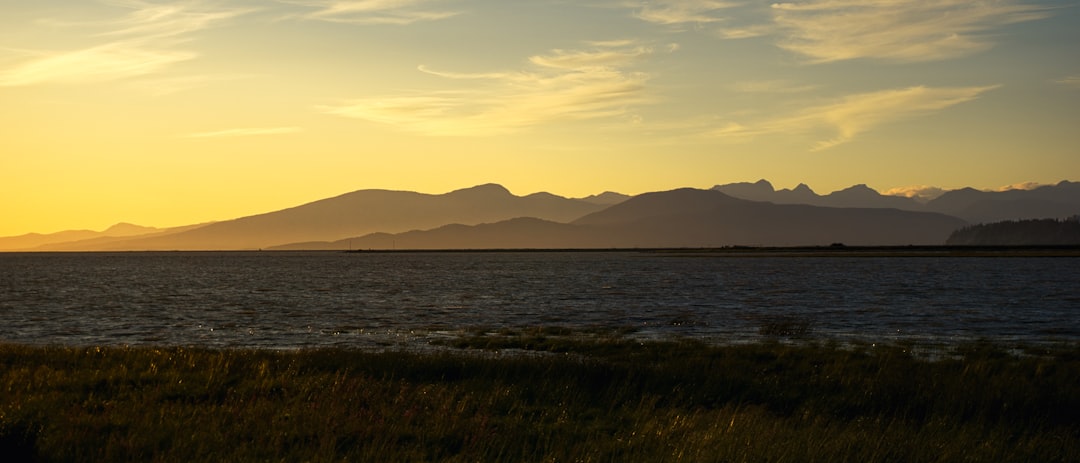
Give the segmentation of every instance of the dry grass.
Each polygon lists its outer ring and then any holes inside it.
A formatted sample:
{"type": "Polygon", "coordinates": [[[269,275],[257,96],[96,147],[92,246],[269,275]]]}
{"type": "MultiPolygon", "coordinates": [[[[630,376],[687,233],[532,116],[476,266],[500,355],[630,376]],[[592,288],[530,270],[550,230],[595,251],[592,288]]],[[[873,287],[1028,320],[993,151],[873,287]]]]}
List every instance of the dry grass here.
{"type": "Polygon", "coordinates": [[[964,346],[935,361],[912,355],[907,347],[758,344],[714,347],[692,342],[642,343],[616,337],[585,337],[563,332],[526,330],[461,339],[461,349],[432,353],[376,353],[345,350],[267,351],[172,348],[50,348],[0,345],[0,453],[8,461],[76,462],[81,461],[800,461],[1080,461],[1080,346],[1007,351],[988,345],[964,346]],[[505,348],[558,353],[541,355],[506,355],[505,348]],[[477,347],[503,349],[501,355],[477,347]]]}

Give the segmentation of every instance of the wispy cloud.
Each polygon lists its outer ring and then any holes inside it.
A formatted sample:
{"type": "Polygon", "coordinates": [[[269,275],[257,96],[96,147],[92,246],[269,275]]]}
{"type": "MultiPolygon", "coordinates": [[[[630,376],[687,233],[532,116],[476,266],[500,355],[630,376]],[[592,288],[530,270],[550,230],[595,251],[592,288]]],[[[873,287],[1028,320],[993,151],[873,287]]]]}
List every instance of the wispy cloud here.
{"type": "Polygon", "coordinates": [[[1059,84],[1076,88],[1080,88],[1080,76],[1070,76],[1065,78],[1054,81],[1059,84]]]}
{"type": "Polygon", "coordinates": [[[110,30],[100,35],[107,36],[125,36],[143,39],[172,37],[184,35],[211,27],[216,24],[253,11],[253,9],[209,7],[202,1],[174,1],[166,3],[154,3],[141,0],[103,0],[103,2],[133,10],[128,15],[118,20],[104,23],[110,30]]]}
{"type": "Polygon", "coordinates": [[[0,86],[20,86],[44,83],[76,83],[112,80],[154,73],[174,63],[189,60],[197,56],[193,52],[144,48],[132,43],[114,42],[81,50],[53,53],[43,53],[37,58],[0,72],[0,86]]]}
{"type": "Polygon", "coordinates": [[[924,185],[914,185],[912,186],[896,187],[882,192],[883,195],[904,197],[911,198],[924,202],[934,199],[942,195],[948,191],[939,187],[924,185]]]}
{"type": "Polygon", "coordinates": [[[747,81],[737,82],[732,86],[733,90],[744,93],[763,93],[782,94],[799,93],[811,91],[817,88],[817,86],[811,85],[803,85],[782,79],[775,79],[773,80],[747,81]]]}
{"type": "Polygon", "coordinates": [[[819,130],[836,132],[832,138],[820,141],[813,146],[812,151],[824,150],[850,141],[859,135],[884,124],[903,119],[936,112],[958,104],[976,99],[983,93],[993,89],[998,86],[934,88],[919,86],[907,88],[878,91],[847,96],[835,102],[806,108],[790,115],[743,124],[734,122],[712,132],[716,136],[735,139],[756,137],[760,135],[802,133],[819,130]]]}
{"type": "Polygon", "coordinates": [[[298,127],[272,127],[270,128],[238,128],[214,131],[188,134],[185,138],[211,138],[234,137],[256,136],[265,135],[277,135],[297,133],[303,130],[298,127]]]}
{"type": "Polygon", "coordinates": [[[314,10],[302,16],[306,19],[355,24],[376,24],[405,25],[417,22],[439,20],[458,15],[459,11],[446,11],[433,8],[433,4],[444,3],[439,0],[280,0],[281,2],[306,7],[314,10]]]}
{"type": "Polygon", "coordinates": [[[727,39],[745,39],[770,35],[776,32],[777,28],[771,24],[753,24],[742,26],[726,26],[717,30],[717,35],[722,38],[727,39]]]}
{"type": "Polygon", "coordinates": [[[772,19],[781,35],[777,43],[779,47],[806,57],[813,64],[863,58],[870,58],[904,62],[934,61],[964,56],[990,48],[993,44],[990,32],[1004,25],[1044,18],[1049,14],[1044,8],[1008,0],[971,1],[967,0],[809,0],[795,3],[777,3],[772,5],[772,19]]]}
{"type": "Polygon", "coordinates": [[[1037,182],[1022,182],[1013,184],[1001,186],[997,188],[991,189],[990,191],[1002,192],[1006,191],[1019,190],[1032,190],[1045,185],[1037,182]]]}
{"type": "Polygon", "coordinates": [[[710,23],[722,21],[724,17],[717,15],[719,11],[731,8],[738,5],[738,3],[718,0],[652,0],[654,1],[628,3],[628,6],[635,9],[635,17],[653,23],[667,25],[674,25],[690,23],[710,23]]]}
{"type": "Polygon", "coordinates": [[[76,83],[114,80],[156,73],[173,64],[199,57],[197,52],[181,49],[179,45],[189,34],[250,11],[239,9],[223,9],[207,7],[198,2],[176,2],[168,4],[159,4],[135,0],[111,0],[105,3],[131,10],[127,15],[114,20],[95,22],[73,22],[53,21],[54,25],[73,27],[87,27],[104,30],[88,35],[87,40],[106,39],[104,43],[76,50],[54,51],[41,51],[29,53],[30,58],[6,69],[0,69],[0,86],[20,86],[47,83],[76,83]]]}
{"type": "Polygon", "coordinates": [[[626,42],[606,42],[586,50],[554,50],[549,53],[530,57],[531,68],[519,71],[484,73],[462,73],[438,71],[421,66],[421,71],[450,80],[481,81],[480,88],[355,99],[320,108],[326,113],[387,124],[406,130],[429,135],[489,135],[509,132],[554,121],[592,119],[625,114],[628,107],[648,101],[645,91],[646,74],[627,70],[629,66],[653,53],[653,48],[626,42]]]}

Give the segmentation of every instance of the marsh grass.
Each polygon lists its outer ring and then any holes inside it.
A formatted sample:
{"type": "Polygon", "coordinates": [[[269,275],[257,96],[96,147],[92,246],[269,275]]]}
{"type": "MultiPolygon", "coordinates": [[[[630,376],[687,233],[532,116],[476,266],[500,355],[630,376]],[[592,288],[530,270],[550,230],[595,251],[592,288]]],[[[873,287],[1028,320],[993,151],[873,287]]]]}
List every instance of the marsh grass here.
{"type": "Polygon", "coordinates": [[[319,350],[283,351],[174,348],[76,348],[0,345],[0,453],[8,461],[507,461],[1080,461],[1080,346],[1005,348],[983,344],[962,346],[935,360],[912,354],[911,346],[850,346],[776,343],[718,346],[686,341],[645,343],[616,335],[538,329],[473,334],[454,342],[460,348],[426,353],[319,350]],[[540,352],[544,355],[507,354],[507,350],[540,352]]]}

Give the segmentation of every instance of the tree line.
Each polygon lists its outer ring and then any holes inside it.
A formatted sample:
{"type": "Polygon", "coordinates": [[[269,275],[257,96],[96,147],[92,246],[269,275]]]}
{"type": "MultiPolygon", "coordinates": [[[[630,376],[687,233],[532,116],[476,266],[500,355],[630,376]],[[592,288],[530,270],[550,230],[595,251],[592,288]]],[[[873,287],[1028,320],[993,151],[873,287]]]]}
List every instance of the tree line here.
{"type": "Polygon", "coordinates": [[[946,241],[947,245],[1013,246],[1044,245],[1080,245],[1080,215],[1075,215],[1066,219],[1040,219],[1014,220],[968,226],[955,231],[946,241]]]}

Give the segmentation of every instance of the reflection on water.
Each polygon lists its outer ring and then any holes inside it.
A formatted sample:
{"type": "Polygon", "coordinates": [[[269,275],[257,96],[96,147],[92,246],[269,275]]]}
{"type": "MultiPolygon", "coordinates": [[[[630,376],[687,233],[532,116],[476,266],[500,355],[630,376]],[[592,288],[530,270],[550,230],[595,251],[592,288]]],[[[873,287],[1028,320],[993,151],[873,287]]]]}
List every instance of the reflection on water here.
{"type": "Polygon", "coordinates": [[[736,342],[771,337],[803,337],[874,342],[901,340],[948,343],[980,338],[1032,342],[1080,339],[1080,258],[832,257],[689,257],[635,252],[491,253],[182,253],[0,254],[0,342],[85,345],[138,344],[230,346],[285,348],[325,346],[376,347],[426,345],[431,339],[457,335],[464,330],[556,326],[578,329],[628,329],[636,336],[652,338],[687,336],[715,342],[736,342]]]}

